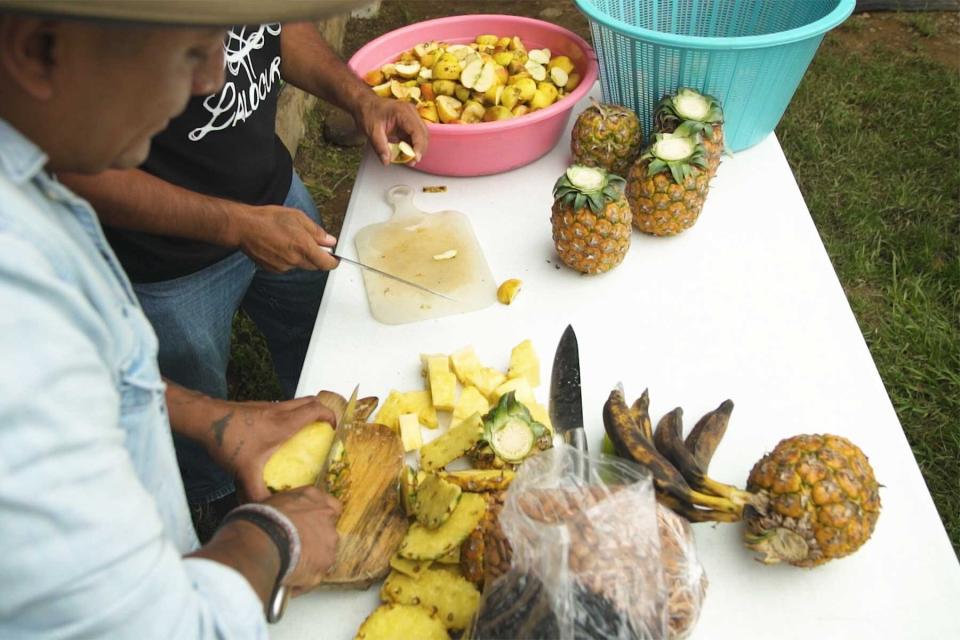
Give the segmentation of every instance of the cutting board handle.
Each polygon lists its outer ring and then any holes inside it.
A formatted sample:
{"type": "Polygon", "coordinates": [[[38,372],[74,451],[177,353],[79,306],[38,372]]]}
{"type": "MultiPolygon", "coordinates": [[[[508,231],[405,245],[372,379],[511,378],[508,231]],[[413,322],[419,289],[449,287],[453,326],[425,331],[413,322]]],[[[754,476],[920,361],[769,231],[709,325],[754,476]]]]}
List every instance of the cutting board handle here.
{"type": "Polygon", "coordinates": [[[395,185],[388,190],[386,196],[387,202],[393,206],[394,211],[392,217],[393,220],[405,218],[421,218],[426,213],[419,209],[413,204],[414,191],[409,185],[395,185]]]}

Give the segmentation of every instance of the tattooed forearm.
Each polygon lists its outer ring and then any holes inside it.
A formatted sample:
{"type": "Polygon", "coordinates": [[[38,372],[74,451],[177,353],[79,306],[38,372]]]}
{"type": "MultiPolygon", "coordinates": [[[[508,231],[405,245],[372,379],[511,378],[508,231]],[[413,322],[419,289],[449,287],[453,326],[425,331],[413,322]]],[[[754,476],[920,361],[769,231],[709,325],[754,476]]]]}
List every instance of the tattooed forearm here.
{"type": "Polygon", "coordinates": [[[213,435],[217,445],[222,447],[223,444],[224,434],[234,413],[232,410],[228,413],[211,424],[211,432],[213,435]]]}

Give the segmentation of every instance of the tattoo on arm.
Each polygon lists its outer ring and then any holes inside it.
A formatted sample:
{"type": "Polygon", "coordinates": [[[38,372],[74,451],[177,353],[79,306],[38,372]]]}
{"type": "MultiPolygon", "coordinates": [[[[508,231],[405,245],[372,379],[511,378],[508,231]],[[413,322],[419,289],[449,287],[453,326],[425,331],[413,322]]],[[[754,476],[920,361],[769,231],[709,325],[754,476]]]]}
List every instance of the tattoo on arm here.
{"type": "Polygon", "coordinates": [[[222,447],[223,443],[224,434],[233,415],[233,410],[221,418],[214,421],[211,425],[211,431],[214,436],[217,445],[222,447]]]}

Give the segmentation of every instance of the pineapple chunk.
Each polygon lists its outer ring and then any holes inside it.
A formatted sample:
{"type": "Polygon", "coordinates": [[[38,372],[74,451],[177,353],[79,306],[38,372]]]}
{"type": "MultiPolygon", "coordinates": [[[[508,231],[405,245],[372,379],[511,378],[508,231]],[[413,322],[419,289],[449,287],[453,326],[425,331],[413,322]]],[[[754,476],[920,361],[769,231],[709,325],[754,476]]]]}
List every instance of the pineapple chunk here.
{"type": "Polygon", "coordinates": [[[390,559],[389,563],[392,569],[395,571],[415,579],[420,577],[430,566],[434,562],[431,560],[410,560],[402,557],[395,553],[390,559]]]}
{"type": "Polygon", "coordinates": [[[399,429],[398,419],[400,414],[404,412],[404,408],[403,404],[404,394],[392,389],[372,421],[386,426],[396,431],[399,429]]]}
{"type": "Polygon", "coordinates": [[[525,403],[531,414],[531,417],[537,422],[544,425],[551,433],[554,431],[546,407],[536,402],[529,403],[525,403]]]}
{"type": "Polygon", "coordinates": [[[420,640],[449,640],[449,635],[443,622],[435,615],[422,606],[391,604],[382,604],[366,618],[355,636],[356,640],[386,640],[398,638],[416,638],[420,640]]]}
{"type": "Polygon", "coordinates": [[[488,401],[484,395],[474,386],[468,386],[463,389],[457,402],[454,408],[452,416],[455,423],[459,422],[468,417],[474,413],[486,414],[489,410],[490,406],[488,401]]]}
{"type": "Polygon", "coordinates": [[[445,434],[420,448],[420,456],[421,468],[426,471],[438,471],[451,461],[464,455],[482,437],[483,421],[480,413],[476,413],[453,427],[445,434]]]}
{"type": "Polygon", "coordinates": [[[486,512],[487,504],[486,499],[476,493],[463,493],[457,506],[447,520],[437,529],[429,529],[416,522],[411,525],[398,548],[398,554],[402,557],[414,560],[434,560],[449,553],[461,544],[476,527],[486,512]]]}
{"type": "Polygon", "coordinates": [[[418,484],[418,493],[414,511],[417,522],[430,529],[435,529],[443,524],[449,517],[456,507],[460,500],[462,491],[459,486],[448,482],[433,473],[427,475],[423,482],[418,484]]]}
{"type": "Polygon", "coordinates": [[[477,356],[472,346],[468,346],[450,355],[450,363],[456,376],[461,383],[465,386],[470,385],[469,377],[473,372],[481,369],[482,365],[477,356]]]}
{"type": "Polygon", "coordinates": [[[439,425],[435,407],[431,404],[430,392],[426,390],[403,392],[392,390],[372,421],[387,426],[395,431],[399,431],[399,415],[406,413],[417,413],[421,424],[429,428],[435,428],[439,425]]]}
{"type": "Polygon", "coordinates": [[[508,379],[525,378],[529,383],[531,388],[535,388],[539,386],[540,382],[540,364],[532,343],[529,339],[527,339],[515,346],[512,350],[507,375],[508,379]]]}
{"type": "Polygon", "coordinates": [[[438,428],[438,420],[435,408],[431,401],[431,393],[427,390],[404,392],[401,402],[402,413],[417,413],[420,421],[422,425],[432,429],[438,428]]]}
{"type": "Polygon", "coordinates": [[[334,440],[335,432],[332,426],[325,422],[315,422],[307,425],[282,444],[266,463],[263,470],[263,479],[268,488],[274,491],[280,491],[315,484],[334,440]]]}
{"type": "Polygon", "coordinates": [[[448,356],[431,356],[426,359],[429,383],[433,405],[436,409],[452,411],[456,401],[456,377],[450,370],[449,360],[448,356]]]}
{"type": "Polygon", "coordinates": [[[407,413],[399,415],[399,428],[404,451],[408,452],[420,449],[423,445],[418,414],[414,413],[407,413]]]}
{"type": "Polygon", "coordinates": [[[499,371],[488,367],[482,367],[479,369],[471,371],[468,380],[469,384],[476,386],[479,391],[490,400],[494,400],[494,390],[506,380],[506,376],[499,371]]]}
{"type": "Polygon", "coordinates": [[[522,404],[529,406],[537,402],[530,384],[526,378],[515,378],[506,381],[495,389],[491,400],[495,402],[499,401],[500,397],[511,391],[515,391],[515,398],[522,404]]]}
{"type": "Polygon", "coordinates": [[[481,595],[478,589],[464,578],[444,571],[428,569],[418,578],[412,578],[401,573],[390,573],[381,589],[381,598],[385,601],[401,604],[418,605],[429,611],[435,611],[439,619],[450,630],[464,629],[470,622],[479,606],[481,595]]]}

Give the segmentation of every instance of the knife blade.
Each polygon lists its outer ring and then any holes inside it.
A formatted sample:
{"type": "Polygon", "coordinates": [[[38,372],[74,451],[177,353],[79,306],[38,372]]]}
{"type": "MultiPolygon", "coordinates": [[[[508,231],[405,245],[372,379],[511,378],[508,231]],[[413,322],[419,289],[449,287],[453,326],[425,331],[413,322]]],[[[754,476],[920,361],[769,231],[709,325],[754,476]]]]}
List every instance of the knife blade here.
{"type": "Polygon", "coordinates": [[[332,459],[337,450],[338,446],[341,447],[345,439],[347,431],[350,429],[353,422],[356,408],[359,385],[356,385],[354,389],[343,413],[336,427],[334,438],[320,472],[316,480],[315,486],[322,489],[327,490],[326,481],[326,476],[332,459]]]}
{"type": "Polygon", "coordinates": [[[335,252],[333,248],[322,246],[320,248],[332,256],[337,259],[381,275],[409,286],[453,302],[457,301],[456,299],[390,273],[364,263],[354,259],[345,257],[335,252]]]}
{"type": "Polygon", "coordinates": [[[587,453],[587,444],[583,419],[578,342],[572,326],[568,325],[559,342],[554,359],[551,378],[549,413],[556,434],[560,436],[564,442],[576,448],[582,453],[587,453]]]}

